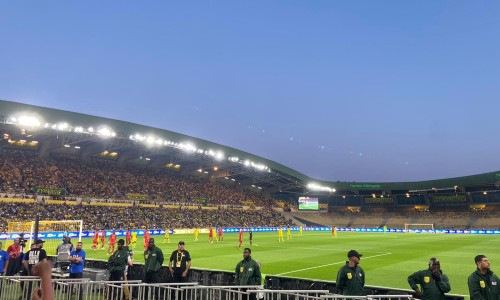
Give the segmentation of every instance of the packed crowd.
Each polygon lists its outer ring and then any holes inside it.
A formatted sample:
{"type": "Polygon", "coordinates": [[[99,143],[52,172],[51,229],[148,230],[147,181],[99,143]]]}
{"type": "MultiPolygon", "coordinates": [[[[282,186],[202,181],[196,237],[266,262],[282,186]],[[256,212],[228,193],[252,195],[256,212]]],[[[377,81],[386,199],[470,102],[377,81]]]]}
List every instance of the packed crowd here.
{"type": "Polygon", "coordinates": [[[0,203],[0,232],[6,232],[8,221],[32,221],[35,210],[39,212],[41,220],[84,220],[84,230],[107,229],[152,228],[187,228],[217,226],[232,227],[286,226],[292,224],[290,220],[285,219],[281,214],[271,209],[261,210],[226,209],[221,208],[216,210],[173,208],[137,207],[99,206],[56,204],[45,204],[11,203],[0,203]]]}
{"type": "Polygon", "coordinates": [[[201,178],[181,176],[168,171],[159,169],[153,170],[149,169],[129,168],[120,165],[115,161],[108,161],[101,159],[92,159],[87,162],[75,157],[61,156],[53,156],[46,158],[39,158],[37,152],[27,151],[5,151],[0,154],[0,191],[12,193],[31,193],[34,187],[65,188],[68,196],[73,197],[108,199],[126,199],[128,193],[147,195],[151,201],[162,202],[192,202],[196,198],[203,198],[214,204],[226,204],[239,205],[243,202],[248,201],[253,203],[257,206],[271,206],[271,201],[260,194],[233,188],[201,178]]]}

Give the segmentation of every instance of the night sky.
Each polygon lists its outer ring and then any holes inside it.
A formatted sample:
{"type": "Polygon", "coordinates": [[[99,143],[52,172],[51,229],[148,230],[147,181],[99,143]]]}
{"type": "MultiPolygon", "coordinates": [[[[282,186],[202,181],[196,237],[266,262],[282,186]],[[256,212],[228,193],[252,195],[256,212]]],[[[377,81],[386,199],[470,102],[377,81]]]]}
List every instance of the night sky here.
{"type": "Polygon", "coordinates": [[[229,146],[264,157],[321,180],[370,182],[427,180],[469,175],[500,170],[500,1],[330,1],[265,1],[152,1],[148,2],[104,1],[40,1],[34,2],[0,1],[0,99],[60,109],[127,121],[174,131],[229,146]]]}

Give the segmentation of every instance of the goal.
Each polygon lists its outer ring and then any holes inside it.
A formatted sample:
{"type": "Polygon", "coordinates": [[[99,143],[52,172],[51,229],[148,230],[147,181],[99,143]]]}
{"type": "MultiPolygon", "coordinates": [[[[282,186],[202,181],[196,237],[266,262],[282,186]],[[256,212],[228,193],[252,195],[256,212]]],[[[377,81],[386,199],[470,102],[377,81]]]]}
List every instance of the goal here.
{"type": "Polygon", "coordinates": [[[405,225],[404,232],[422,232],[435,233],[434,224],[419,224],[406,223],[405,222],[404,227],[405,225]]]}
{"type": "MultiPolygon", "coordinates": [[[[45,240],[44,247],[48,255],[57,255],[56,250],[58,245],[61,244],[64,236],[69,236],[74,244],[80,240],[81,242],[83,222],[82,220],[69,220],[57,221],[48,220],[44,221],[39,221],[39,227],[38,238],[45,240]]],[[[27,221],[23,222],[8,222],[8,233],[14,238],[21,233],[25,233],[25,239],[28,241],[26,245],[25,251],[29,250],[30,245],[35,242],[36,238],[34,237],[35,231],[35,221],[27,221]]]]}

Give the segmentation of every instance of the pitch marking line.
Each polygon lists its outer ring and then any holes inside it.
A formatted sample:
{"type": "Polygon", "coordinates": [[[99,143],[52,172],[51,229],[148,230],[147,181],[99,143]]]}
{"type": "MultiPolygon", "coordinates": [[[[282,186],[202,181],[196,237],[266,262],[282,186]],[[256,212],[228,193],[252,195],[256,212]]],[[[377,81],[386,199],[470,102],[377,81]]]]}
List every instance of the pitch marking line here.
{"type": "MultiPolygon", "coordinates": [[[[277,276],[281,276],[287,274],[299,272],[307,270],[315,269],[324,267],[329,266],[341,264],[345,263],[345,261],[340,261],[342,262],[337,262],[329,264],[322,265],[313,267],[296,270],[282,273],[278,274],[275,275],[277,276]]],[[[363,260],[387,255],[391,255],[393,253],[382,253],[384,254],[374,255],[375,256],[362,257],[363,260]]]]}

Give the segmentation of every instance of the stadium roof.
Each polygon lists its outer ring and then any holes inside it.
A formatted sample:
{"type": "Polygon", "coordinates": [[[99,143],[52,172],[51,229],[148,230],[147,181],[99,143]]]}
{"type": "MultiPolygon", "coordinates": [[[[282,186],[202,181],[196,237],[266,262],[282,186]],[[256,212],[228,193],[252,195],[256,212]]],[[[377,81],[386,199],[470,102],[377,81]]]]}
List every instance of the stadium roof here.
{"type": "Polygon", "coordinates": [[[497,189],[500,182],[500,171],[470,176],[417,182],[332,182],[317,180],[273,161],[236,149],[201,139],[166,130],[123,121],[13,102],[0,100],[0,127],[2,134],[8,134],[8,139],[4,138],[0,148],[10,144],[6,140],[36,141],[38,150],[42,155],[50,152],[74,155],[82,158],[96,156],[105,157],[107,153],[116,154],[116,158],[120,163],[159,166],[166,168],[167,163],[173,170],[177,164],[182,175],[197,172],[202,176],[211,176],[222,181],[229,180],[249,188],[261,189],[269,193],[280,192],[288,192],[300,194],[316,194],[348,191],[352,192],[403,191],[435,191],[452,189],[464,191],[478,189],[497,189]]]}

